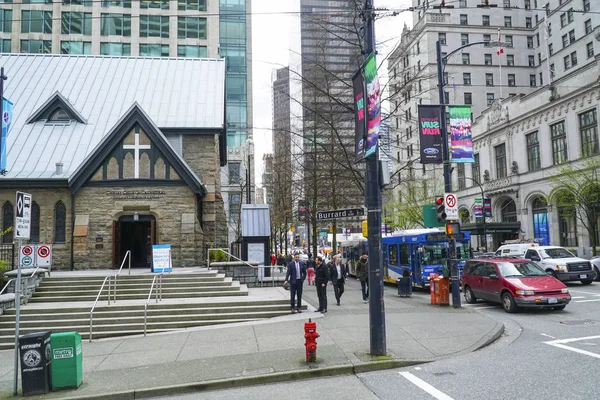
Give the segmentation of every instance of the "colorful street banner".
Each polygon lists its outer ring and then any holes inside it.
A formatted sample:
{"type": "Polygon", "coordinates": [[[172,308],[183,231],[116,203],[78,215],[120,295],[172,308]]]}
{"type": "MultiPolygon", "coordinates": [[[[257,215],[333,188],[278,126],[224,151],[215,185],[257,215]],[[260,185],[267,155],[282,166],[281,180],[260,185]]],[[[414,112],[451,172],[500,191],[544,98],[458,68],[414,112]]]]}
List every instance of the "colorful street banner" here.
{"type": "Polygon", "coordinates": [[[377,67],[374,54],[372,52],[366,60],[364,68],[367,93],[367,110],[368,108],[367,125],[368,129],[367,136],[367,140],[364,157],[367,157],[375,153],[379,136],[379,132],[381,121],[381,112],[380,87],[377,72],[377,67]]]}
{"type": "Polygon", "coordinates": [[[355,120],[355,163],[363,159],[365,150],[365,139],[367,127],[365,116],[365,101],[364,97],[365,89],[364,85],[365,85],[364,79],[362,73],[362,68],[353,76],[353,92],[354,98],[355,120]]]}
{"type": "Polygon", "coordinates": [[[471,106],[449,106],[449,127],[451,139],[452,158],[452,162],[457,163],[470,163],[474,162],[473,148],[472,143],[472,133],[471,106]]]}
{"type": "Polygon", "coordinates": [[[491,218],[492,216],[491,203],[491,199],[487,198],[484,199],[483,204],[482,203],[482,199],[478,198],[477,197],[474,201],[474,210],[475,218],[481,218],[485,214],[486,219],[487,218],[491,218]]]}
{"type": "Polygon", "coordinates": [[[482,218],[483,214],[483,210],[482,199],[478,198],[477,198],[475,199],[474,200],[474,212],[475,218],[482,218]]]}
{"type": "Polygon", "coordinates": [[[7,141],[8,131],[10,127],[12,121],[13,113],[13,103],[3,97],[2,129],[0,145],[0,172],[6,170],[7,158],[6,154],[7,150],[7,141]]]}
{"type": "Polygon", "coordinates": [[[441,127],[441,107],[438,105],[418,105],[419,130],[420,138],[420,164],[442,164],[442,150],[441,127]]]}

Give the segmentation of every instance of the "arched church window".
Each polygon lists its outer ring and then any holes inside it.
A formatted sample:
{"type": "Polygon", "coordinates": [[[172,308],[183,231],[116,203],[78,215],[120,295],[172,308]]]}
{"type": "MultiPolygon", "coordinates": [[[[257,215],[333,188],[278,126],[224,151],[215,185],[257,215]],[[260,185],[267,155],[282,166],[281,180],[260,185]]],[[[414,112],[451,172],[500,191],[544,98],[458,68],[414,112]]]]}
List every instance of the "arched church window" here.
{"type": "Polygon", "coordinates": [[[55,206],[54,217],[54,243],[65,243],[66,235],[66,207],[63,202],[59,201],[55,206]]]}
{"type": "Polygon", "coordinates": [[[29,243],[39,243],[40,239],[40,209],[39,205],[34,201],[31,208],[31,225],[30,236],[29,243]]]}
{"type": "Polygon", "coordinates": [[[2,229],[3,233],[2,239],[2,243],[13,243],[13,231],[7,232],[8,229],[13,227],[14,223],[14,210],[13,206],[10,202],[6,202],[3,207],[2,212],[3,221],[2,222],[2,229]]]}

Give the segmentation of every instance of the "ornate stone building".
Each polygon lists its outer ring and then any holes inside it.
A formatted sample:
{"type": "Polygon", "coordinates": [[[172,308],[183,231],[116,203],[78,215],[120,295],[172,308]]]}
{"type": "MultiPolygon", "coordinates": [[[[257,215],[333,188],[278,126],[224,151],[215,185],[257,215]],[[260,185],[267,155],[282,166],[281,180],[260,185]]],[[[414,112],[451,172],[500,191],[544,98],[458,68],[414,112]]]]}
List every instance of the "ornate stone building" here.
{"type": "MultiPolygon", "coordinates": [[[[62,269],[108,268],[118,266],[129,249],[132,256],[132,267],[150,267],[153,244],[171,244],[173,266],[199,265],[206,254],[205,249],[212,244],[227,245],[227,229],[219,178],[220,167],[226,164],[224,120],[225,60],[41,55],[10,55],[0,56],[8,79],[5,84],[5,97],[14,103],[14,115],[7,142],[7,174],[0,179],[0,196],[3,231],[13,225],[15,190],[30,192],[33,197],[31,243],[53,243],[53,266],[62,269]]],[[[12,233],[2,237],[4,243],[13,242],[12,233]]]]}

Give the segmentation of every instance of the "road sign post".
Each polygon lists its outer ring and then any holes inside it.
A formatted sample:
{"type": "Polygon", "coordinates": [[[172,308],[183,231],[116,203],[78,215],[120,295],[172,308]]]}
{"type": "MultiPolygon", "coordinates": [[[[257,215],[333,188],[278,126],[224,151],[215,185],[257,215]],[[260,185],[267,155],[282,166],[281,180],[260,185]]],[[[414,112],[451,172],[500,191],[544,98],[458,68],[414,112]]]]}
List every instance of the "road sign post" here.
{"type": "Polygon", "coordinates": [[[444,202],[446,218],[448,220],[458,220],[459,218],[458,210],[457,199],[456,195],[452,193],[446,193],[444,197],[444,202]]]}

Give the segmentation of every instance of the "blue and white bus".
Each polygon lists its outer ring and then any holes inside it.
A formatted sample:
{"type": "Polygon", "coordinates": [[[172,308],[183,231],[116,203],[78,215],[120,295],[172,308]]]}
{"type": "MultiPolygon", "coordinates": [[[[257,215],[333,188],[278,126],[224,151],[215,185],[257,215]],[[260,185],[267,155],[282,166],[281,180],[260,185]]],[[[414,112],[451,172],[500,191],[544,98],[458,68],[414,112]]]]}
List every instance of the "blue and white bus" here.
{"type": "MultiPolygon", "coordinates": [[[[442,274],[442,269],[446,264],[448,256],[448,238],[445,233],[437,229],[417,229],[401,231],[382,237],[382,246],[384,277],[384,281],[394,283],[401,277],[406,269],[410,272],[414,286],[425,287],[429,285],[428,276],[432,273],[442,274]]],[[[470,259],[470,235],[467,231],[455,235],[456,243],[456,254],[459,261],[459,275],[466,260],[470,259]]]]}

